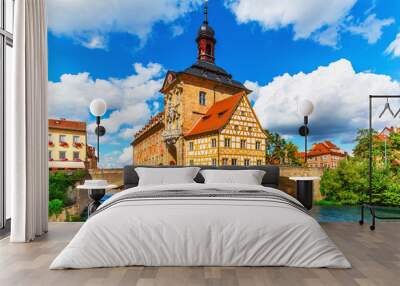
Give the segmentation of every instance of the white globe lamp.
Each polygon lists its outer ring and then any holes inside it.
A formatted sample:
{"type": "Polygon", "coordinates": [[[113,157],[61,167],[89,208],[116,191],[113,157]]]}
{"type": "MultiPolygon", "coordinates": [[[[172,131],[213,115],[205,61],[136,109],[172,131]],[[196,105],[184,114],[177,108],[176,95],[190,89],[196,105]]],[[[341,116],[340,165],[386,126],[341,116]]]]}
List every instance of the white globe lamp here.
{"type": "Polygon", "coordinates": [[[299,103],[298,108],[300,115],[304,116],[308,116],[313,112],[314,108],[314,107],[313,103],[309,100],[303,100],[299,103]]]}
{"type": "Polygon", "coordinates": [[[95,134],[97,135],[97,162],[99,162],[100,152],[100,143],[99,138],[105,134],[106,130],[103,125],[102,127],[100,124],[101,115],[102,116],[106,113],[107,107],[107,106],[106,102],[102,99],[96,99],[91,102],[89,107],[90,109],[91,114],[95,116],[96,118],[96,122],[97,126],[95,130],[95,134]]]}
{"type": "Polygon", "coordinates": [[[99,117],[103,116],[105,114],[107,107],[106,102],[102,99],[94,99],[90,104],[90,111],[94,116],[99,117]]]}

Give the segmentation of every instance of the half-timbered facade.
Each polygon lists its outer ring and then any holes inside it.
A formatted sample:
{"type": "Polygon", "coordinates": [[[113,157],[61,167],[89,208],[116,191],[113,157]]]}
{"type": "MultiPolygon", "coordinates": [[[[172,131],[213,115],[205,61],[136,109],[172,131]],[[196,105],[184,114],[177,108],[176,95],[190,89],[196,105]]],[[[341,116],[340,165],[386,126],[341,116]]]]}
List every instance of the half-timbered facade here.
{"type": "Polygon", "coordinates": [[[266,136],[249,102],[245,93],[240,93],[217,103],[211,108],[185,136],[187,142],[185,151],[186,157],[185,165],[212,165],[216,166],[227,165],[261,165],[265,164],[265,152],[266,136]]]}

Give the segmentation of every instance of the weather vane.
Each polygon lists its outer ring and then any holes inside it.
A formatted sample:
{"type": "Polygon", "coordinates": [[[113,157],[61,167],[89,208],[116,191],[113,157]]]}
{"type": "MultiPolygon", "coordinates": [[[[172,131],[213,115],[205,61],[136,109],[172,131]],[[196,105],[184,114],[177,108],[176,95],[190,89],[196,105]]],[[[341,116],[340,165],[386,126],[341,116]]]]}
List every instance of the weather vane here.
{"type": "Polygon", "coordinates": [[[205,16],[204,22],[207,23],[208,23],[208,0],[205,0],[204,3],[204,18],[205,16]]]}

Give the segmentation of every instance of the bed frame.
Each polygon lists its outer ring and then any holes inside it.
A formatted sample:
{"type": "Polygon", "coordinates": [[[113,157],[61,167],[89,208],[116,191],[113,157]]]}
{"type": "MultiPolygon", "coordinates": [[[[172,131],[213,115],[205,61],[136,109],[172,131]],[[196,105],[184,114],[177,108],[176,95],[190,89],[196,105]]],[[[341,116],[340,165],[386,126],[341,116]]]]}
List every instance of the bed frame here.
{"type": "MultiPolygon", "coordinates": [[[[202,170],[207,169],[232,170],[246,170],[251,169],[262,170],[266,172],[262,180],[262,185],[266,187],[270,187],[274,188],[279,189],[279,178],[280,174],[278,166],[268,165],[264,166],[251,166],[247,167],[243,166],[222,166],[218,167],[206,166],[199,166],[202,170]]],[[[123,178],[124,182],[124,189],[135,187],[138,185],[139,179],[138,175],[135,170],[136,167],[147,167],[170,168],[182,168],[182,166],[154,166],[130,165],[124,167],[124,174],[123,178]]],[[[204,183],[204,178],[199,172],[195,178],[195,182],[200,183],[204,183]]]]}

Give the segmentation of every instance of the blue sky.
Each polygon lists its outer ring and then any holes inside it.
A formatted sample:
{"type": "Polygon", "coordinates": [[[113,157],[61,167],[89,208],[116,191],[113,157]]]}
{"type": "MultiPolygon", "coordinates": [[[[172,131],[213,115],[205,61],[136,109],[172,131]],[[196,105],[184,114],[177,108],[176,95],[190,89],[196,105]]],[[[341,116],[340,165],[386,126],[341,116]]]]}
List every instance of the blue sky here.
{"type": "MultiPolygon", "coordinates": [[[[332,140],[347,150],[351,150],[356,129],[367,126],[367,97],[369,93],[400,94],[400,0],[360,0],[304,1],[243,0],[223,1],[210,0],[209,5],[209,23],[217,32],[216,63],[224,68],[254,91],[250,96],[262,124],[273,131],[279,132],[302,147],[302,139],[296,133],[302,119],[297,113],[297,102],[303,99],[311,99],[315,105],[315,112],[310,116],[311,141],[332,140]]],[[[196,56],[195,36],[202,21],[202,1],[146,0],[127,1],[83,0],[68,1],[48,0],[49,34],[49,116],[85,120],[89,123],[89,132],[93,129],[94,118],[89,115],[88,105],[93,98],[100,97],[105,99],[109,106],[104,122],[108,132],[102,140],[102,165],[108,167],[120,166],[130,162],[132,152],[129,146],[133,135],[152,115],[162,109],[162,96],[158,92],[167,70],[181,70],[194,63],[196,56]]],[[[375,124],[378,129],[386,125],[398,125],[399,119],[384,118],[375,124]]],[[[400,108],[400,102],[392,102],[394,109],[400,108]]],[[[94,135],[90,132],[89,140],[94,144],[94,135]]]]}

